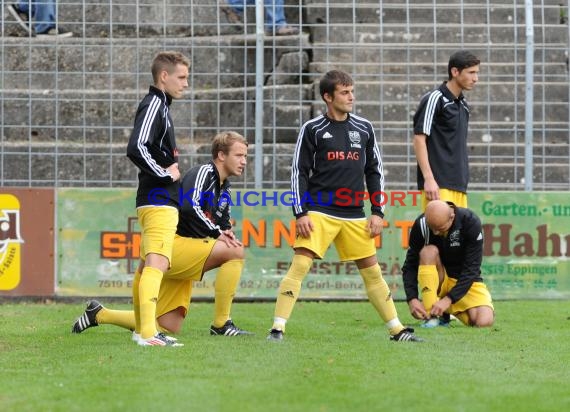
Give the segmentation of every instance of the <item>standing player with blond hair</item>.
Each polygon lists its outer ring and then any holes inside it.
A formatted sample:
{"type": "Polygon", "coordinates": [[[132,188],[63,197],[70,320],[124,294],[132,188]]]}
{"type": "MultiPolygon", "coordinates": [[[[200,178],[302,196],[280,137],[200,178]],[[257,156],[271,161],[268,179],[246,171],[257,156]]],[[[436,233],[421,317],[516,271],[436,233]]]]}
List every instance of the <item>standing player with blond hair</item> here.
{"type": "Polygon", "coordinates": [[[141,338],[138,343],[144,346],[171,346],[176,343],[157,330],[155,322],[156,312],[156,304],[163,273],[170,268],[173,243],[178,222],[179,186],[178,152],[172,119],[169,111],[172,100],[181,98],[188,85],[190,62],[187,57],[178,52],[161,52],[156,55],[151,67],[154,84],[150,86],[149,92],[140,103],[135,117],[134,126],[127,148],[127,156],[139,169],[138,177],[139,181],[136,200],[138,222],[141,228],[144,269],[135,273],[133,284],[133,303],[136,322],[136,331],[140,332],[141,338]]]}

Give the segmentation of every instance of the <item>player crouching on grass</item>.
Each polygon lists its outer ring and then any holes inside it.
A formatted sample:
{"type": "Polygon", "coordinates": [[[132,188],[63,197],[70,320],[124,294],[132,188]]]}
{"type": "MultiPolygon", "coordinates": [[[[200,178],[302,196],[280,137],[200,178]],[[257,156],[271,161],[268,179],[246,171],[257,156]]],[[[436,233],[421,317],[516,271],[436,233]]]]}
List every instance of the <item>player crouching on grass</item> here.
{"type": "MultiPolygon", "coordinates": [[[[204,273],[212,269],[219,267],[214,287],[215,291],[214,320],[209,331],[211,335],[235,336],[252,334],[237,327],[230,318],[231,307],[244,263],[244,250],[242,242],[235,237],[230,221],[230,184],[227,178],[231,176],[241,176],[246,165],[247,149],[248,144],[245,138],[236,132],[229,131],[216,134],[212,144],[212,162],[189,169],[182,181],[183,196],[180,201],[180,216],[173,248],[171,268],[165,273],[160,286],[156,312],[157,328],[162,333],[178,333],[187,314],[191,296],[193,282],[202,280],[204,273]]],[[[91,300],[85,311],[75,322],[72,328],[72,333],[81,333],[87,328],[103,324],[112,324],[133,330],[133,340],[140,342],[139,325],[132,310],[112,310],[102,306],[97,300],[91,300]]],[[[143,268],[139,267],[136,272],[141,273],[143,268]]],[[[170,346],[181,346],[176,344],[170,346]]]]}
{"type": "Polygon", "coordinates": [[[415,220],[410,233],[409,247],[402,270],[406,297],[412,316],[425,321],[422,326],[427,327],[435,327],[439,325],[446,325],[449,321],[449,314],[453,315],[466,325],[481,327],[492,326],[494,321],[494,309],[490,293],[481,277],[481,265],[483,253],[483,237],[480,219],[470,209],[457,207],[453,203],[440,200],[432,200],[427,205],[425,212],[415,220]],[[421,303],[418,297],[418,285],[421,292],[421,303]]]}

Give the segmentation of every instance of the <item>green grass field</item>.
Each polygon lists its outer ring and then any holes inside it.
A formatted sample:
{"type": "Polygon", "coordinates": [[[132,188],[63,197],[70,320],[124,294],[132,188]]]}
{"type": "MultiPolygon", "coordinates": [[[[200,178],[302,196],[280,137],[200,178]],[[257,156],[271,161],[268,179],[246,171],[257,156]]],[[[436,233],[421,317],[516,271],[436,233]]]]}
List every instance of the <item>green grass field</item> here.
{"type": "MultiPolygon", "coordinates": [[[[137,347],[130,339],[130,333],[114,326],[92,328],[79,335],[70,334],[71,323],[84,309],[84,304],[20,304],[4,303],[0,307],[0,411],[352,411],[570,411],[570,307],[567,301],[496,302],[497,320],[493,328],[477,330],[459,325],[431,330],[417,328],[417,333],[427,340],[423,343],[397,343],[389,341],[386,331],[368,302],[298,302],[287,330],[286,340],[281,343],[265,341],[273,310],[273,303],[234,303],[233,318],[238,326],[256,332],[255,336],[231,338],[209,336],[208,329],[213,311],[212,303],[193,303],[180,338],[186,345],[182,348],[137,347]]],[[[408,313],[405,303],[397,302],[402,322],[418,326],[408,313]]],[[[120,304],[109,307],[128,309],[129,305],[120,304]]]]}

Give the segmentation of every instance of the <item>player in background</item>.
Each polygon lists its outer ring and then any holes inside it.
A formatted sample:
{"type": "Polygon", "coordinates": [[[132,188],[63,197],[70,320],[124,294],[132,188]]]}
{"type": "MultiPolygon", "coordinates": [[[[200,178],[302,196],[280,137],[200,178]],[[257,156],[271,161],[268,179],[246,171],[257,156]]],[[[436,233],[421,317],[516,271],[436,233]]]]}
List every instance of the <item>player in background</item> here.
{"type": "Polygon", "coordinates": [[[320,82],[320,94],[326,105],[328,111],[304,124],[300,131],[293,158],[291,184],[298,203],[292,207],[296,220],[296,235],[292,263],[280,284],[274,315],[274,321],[267,339],[282,341],[286,323],[300,294],[302,281],[311,268],[314,259],[321,259],[333,241],[342,261],[354,260],[363,279],[369,300],[385,323],[393,341],[421,341],[412,330],[403,326],[398,318],[390,290],[381,273],[373,238],[383,230],[384,207],[372,204],[372,215],[366,220],[362,199],[339,197],[339,189],[345,193],[363,193],[365,180],[369,194],[383,192],[384,178],[381,159],[372,124],[364,118],[351,114],[354,101],[353,79],[345,72],[335,70],[327,72],[320,82]],[[324,201],[318,201],[324,197],[332,196],[324,201]]]}
{"type": "Polygon", "coordinates": [[[448,81],[443,82],[438,88],[424,95],[421,99],[413,119],[414,131],[414,146],[417,162],[417,179],[418,189],[422,191],[422,212],[428,201],[438,199],[451,201],[458,206],[467,207],[467,190],[469,179],[469,172],[467,139],[470,108],[462,92],[472,90],[478,80],[480,60],[469,51],[461,50],[451,55],[448,65],[448,81]]]}
{"type": "MultiPolygon", "coordinates": [[[[235,237],[230,220],[230,204],[231,194],[228,176],[241,176],[246,165],[247,151],[247,140],[236,132],[229,131],[220,133],[214,139],[212,145],[212,161],[188,170],[182,181],[182,192],[180,216],[172,254],[172,266],[163,276],[158,296],[156,314],[156,327],[162,333],[178,333],[187,314],[191,298],[193,281],[201,281],[205,272],[219,267],[214,287],[215,291],[214,319],[210,329],[210,335],[234,336],[251,334],[235,326],[230,316],[233,299],[244,266],[244,250],[242,242],[235,237]]],[[[81,333],[87,328],[103,324],[112,324],[132,330],[136,328],[134,311],[114,310],[104,307],[95,299],[88,303],[86,310],[75,322],[72,328],[72,333],[81,333]]],[[[140,334],[136,330],[133,335],[134,341],[141,342],[140,334]]],[[[167,339],[174,341],[173,346],[179,346],[173,338],[165,335],[167,339]]],[[[145,261],[137,271],[140,273],[145,261]]]]}
{"type": "Polygon", "coordinates": [[[457,207],[450,202],[432,200],[427,204],[426,211],[415,220],[410,233],[409,247],[402,270],[406,297],[412,316],[425,321],[423,326],[428,327],[438,326],[442,321],[438,318],[447,313],[456,316],[464,325],[483,327],[492,325],[494,321],[494,311],[491,296],[481,277],[481,265],[483,253],[483,238],[480,219],[469,209],[457,207]],[[418,285],[421,292],[421,302],[418,295],[418,285]]]}
{"type": "Polygon", "coordinates": [[[178,222],[178,198],[180,173],[178,167],[178,153],[172,119],[169,111],[172,100],[181,98],[188,85],[190,63],[187,57],[178,52],[160,52],[154,58],[151,69],[154,83],[140,103],[135,116],[134,127],[127,148],[127,156],[139,169],[139,180],[136,201],[137,215],[142,234],[141,247],[145,251],[140,255],[145,262],[144,269],[135,273],[133,284],[133,304],[136,321],[136,330],[140,332],[142,338],[138,344],[145,345],[170,346],[174,343],[156,329],[156,303],[163,274],[170,266],[173,242],[178,222]]]}

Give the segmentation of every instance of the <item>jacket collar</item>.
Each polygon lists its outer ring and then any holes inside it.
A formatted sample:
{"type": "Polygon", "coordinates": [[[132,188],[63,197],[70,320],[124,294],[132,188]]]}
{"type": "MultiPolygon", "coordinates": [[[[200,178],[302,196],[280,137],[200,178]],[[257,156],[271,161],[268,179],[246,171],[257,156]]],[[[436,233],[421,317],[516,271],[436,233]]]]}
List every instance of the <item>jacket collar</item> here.
{"type": "Polygon", "coordinates": [[[172,101],[172,97],[169,94],[162,90],[152,85],[149,88],[149,93],[155,95],[161,99],[167,106],[171,106],[170,105],[172,101]]]}

